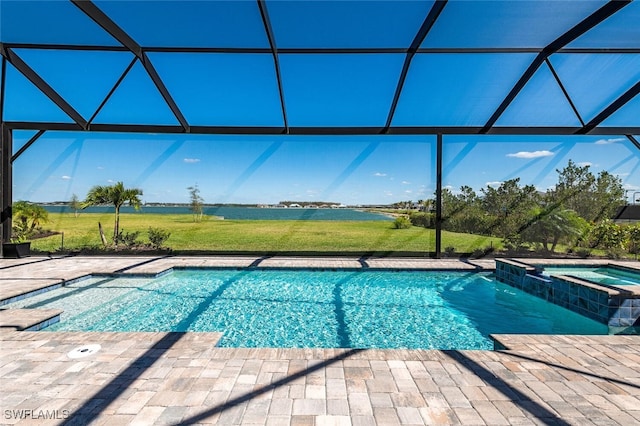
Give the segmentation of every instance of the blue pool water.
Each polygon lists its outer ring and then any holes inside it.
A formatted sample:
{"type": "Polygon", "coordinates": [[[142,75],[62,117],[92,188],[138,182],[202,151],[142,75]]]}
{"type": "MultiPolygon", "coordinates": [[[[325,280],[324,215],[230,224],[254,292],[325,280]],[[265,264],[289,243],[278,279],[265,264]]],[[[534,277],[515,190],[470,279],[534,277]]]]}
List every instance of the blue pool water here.
{"type": "Polygon", "coordinates": [[[488,334],[493,333],[607,334],[606,326],[496,281],[489,274],[455,272],[339,271],[289,270],[187,270],[175,271],[155,279],[95,277],[16,303],[8,307],[57,308],[65,310],[60,322],[47,330],[93,331],[219,331],[224,333],[219,346],[238,347],[320,347],[462,349],[493,349],[488,334]]]}
{"type": "Polygon", "coordinates": [[[640,272],[636,272],[620,268],[608,267],[604,266],[602,267],[545,267],[544,273],[548,275],[566,275],[584,279],[601,284],[619,286],[640,285],[640,272]]]}

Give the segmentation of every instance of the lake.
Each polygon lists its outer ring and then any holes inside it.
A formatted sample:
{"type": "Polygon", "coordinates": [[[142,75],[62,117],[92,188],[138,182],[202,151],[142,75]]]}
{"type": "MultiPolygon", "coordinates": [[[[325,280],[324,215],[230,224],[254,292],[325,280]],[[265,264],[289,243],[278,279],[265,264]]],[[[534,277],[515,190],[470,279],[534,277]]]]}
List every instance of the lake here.
{"type": "MultiPolygon", "coordinates": [[[[343,208],[309,208],[267,208],[223,206],[210,206],[203,209],[206,216],[217,216],[232,220],[315,220],[338,221],[389,221],[394,219],[386,215],[353,209],[343,208]]],[[[128,206],[121,207],[121,213],[180,214],[192,214],[188,206],[147,206],[138,211],[128,206]]],[[[44,208],[51,213],[73,213],[69,206],[59,205],[45,205],[44,208]]],[[[115,208],[107,206],[94,206],[81,211],[87,213],[112,213],[115,208]]]]}

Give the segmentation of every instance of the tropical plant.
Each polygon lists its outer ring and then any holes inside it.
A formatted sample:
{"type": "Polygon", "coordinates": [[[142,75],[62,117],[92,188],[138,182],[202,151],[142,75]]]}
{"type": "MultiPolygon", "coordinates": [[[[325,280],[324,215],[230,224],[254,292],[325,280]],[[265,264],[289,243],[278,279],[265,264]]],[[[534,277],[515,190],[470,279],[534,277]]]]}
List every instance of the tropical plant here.
{"type": "Polygon", "coordinates": [[[91,188],[87,194],[85,201],[81,204],[83,209],[90,206],[99,205],[113,205],[115,208],[115,214],[113,240],[116,245],[118,241],[120,214],[120,208],[125,204],[131,205],[138,211],[141,207],[141,201],[139,197],[143,195],[142,190],[137,188],[125,188],[123,182],[119,182],[110,186],[102,186],[98,185],[91,188]]]}
{"type": "Polygon", "coordinates": [[[24,201],[19,201],[13,204],[12,209],[13,213],[12,240],[17,241],[24,241],[38,232],[43,224],[48,222],[48,212],[41,206],[24,201]]]}
{"type": "Polygon", "coordinates": [[[531,219],[527,226],[520,233],[524,241],[541,244],[545,251],[550,252],[554,252],[558,243],[562,241],[567,241],[573,238],[574,240],[583,235],[587,227],[587,222],[572,210],[559,208],[551,208],[545,209],[541,207],[535,207],[529,212],[531,219]]]}

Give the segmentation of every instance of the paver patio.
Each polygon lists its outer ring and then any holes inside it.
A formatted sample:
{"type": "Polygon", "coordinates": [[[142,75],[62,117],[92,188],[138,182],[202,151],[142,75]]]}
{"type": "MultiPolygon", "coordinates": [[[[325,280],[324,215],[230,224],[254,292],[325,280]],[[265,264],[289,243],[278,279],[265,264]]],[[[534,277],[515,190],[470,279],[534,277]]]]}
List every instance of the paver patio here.
{"type": "MultiPolygon", "coordinates": [[[[219,333],[140,333],[28,332],[5,329],[0,334],[0,408],[2,424],[251,424],[270,425],[517,424],[589,425],[594,424],[640,424],[640,336],[495,336],[508,350],[495,351],[458,351],[242,348],[216,348],[219,333]]],[[[301,265],[302,259],[210,258],[126,258],[79,258],[0,260],[0,298],[10,292],[9,288],[29,280],[69,279],[91,272],[157,272],[171,265],[229,266],[242,267],[260,262],[262,266],[301,265]]],[[[464,268],[491,267],[492,261],[484,260],[473,265],[455,260],[389,259],[360,259],[314,259],[311,264],[322,267],[333,265],[379,267],[464,268]]]]}

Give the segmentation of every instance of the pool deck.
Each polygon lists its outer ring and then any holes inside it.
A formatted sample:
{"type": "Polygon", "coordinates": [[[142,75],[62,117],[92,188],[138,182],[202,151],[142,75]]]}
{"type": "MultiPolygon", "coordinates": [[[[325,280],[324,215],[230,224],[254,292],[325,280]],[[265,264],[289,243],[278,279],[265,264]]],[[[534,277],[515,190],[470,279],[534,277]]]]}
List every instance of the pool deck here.
{"type": "MultiPolygon", "coordinates": [[[[116,333],[15,331],[28,326],[28,319],[4,312],[0,319],[0,424],[111,424],[382,425],[406,424],[525,425],[640,425],[640,336],[494,336],[507,350],[481,351],[217,348],[218,333],[116,333]]],[[[24,259],[0,259],[0,301],[92,273],[134,273],[155,274],[173,266],[284,267],[493,270],[494,260],[473,261],[414,259],[195,257],[81,257],[47,258],[32,257],[24,259]]],[[[614,262],[639,267],[638,262],[614,262]]]]}

